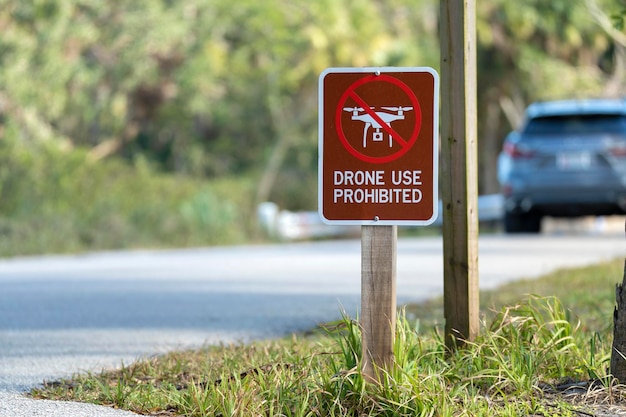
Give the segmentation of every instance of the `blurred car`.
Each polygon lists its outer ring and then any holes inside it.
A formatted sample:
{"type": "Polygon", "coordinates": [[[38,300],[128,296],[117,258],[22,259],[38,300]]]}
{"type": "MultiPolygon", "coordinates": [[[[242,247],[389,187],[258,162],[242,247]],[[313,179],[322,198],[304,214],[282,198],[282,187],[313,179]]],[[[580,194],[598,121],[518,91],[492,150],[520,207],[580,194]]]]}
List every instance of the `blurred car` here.
{"type": "Polygon", "coordinates": [[[520,129],[508,134],[498,159],[498,176],[504,198],[504,228],[506,233],[539,233],[543,216],[564,217],[622,214],[626,213],[626,99],[588,99],[542,102],[534,103],[527,108],[524,122],[520,129]]]}

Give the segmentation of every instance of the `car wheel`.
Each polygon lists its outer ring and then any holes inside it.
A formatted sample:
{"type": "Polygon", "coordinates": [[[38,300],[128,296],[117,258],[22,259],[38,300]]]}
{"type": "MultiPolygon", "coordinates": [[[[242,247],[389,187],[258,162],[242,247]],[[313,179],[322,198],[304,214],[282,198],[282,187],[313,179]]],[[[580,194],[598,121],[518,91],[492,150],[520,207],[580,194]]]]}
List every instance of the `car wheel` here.
{"type": "Polygon", "coordinates": [[[521,233],[539,233],[541,228],[541,216],[533,213],[517,214],[506,212],[504,218],[504,229],[506,234],[521,233]]]}
{"type": "Polygon", "coordinates": [[[528,233],[532,233],[536,234],[541,232],[541,217],[539,214],[532,213],[524,215],[524,221],[525,231],[528,233]]]}
{"type": "Polygon", "coordinates": [[[517,214],[513,214],[508,212],[506,212],[504,216],[504,229],[505,233],[509,234],[516,233],[522,233],[522,227],[521,216],[517,214]]]}

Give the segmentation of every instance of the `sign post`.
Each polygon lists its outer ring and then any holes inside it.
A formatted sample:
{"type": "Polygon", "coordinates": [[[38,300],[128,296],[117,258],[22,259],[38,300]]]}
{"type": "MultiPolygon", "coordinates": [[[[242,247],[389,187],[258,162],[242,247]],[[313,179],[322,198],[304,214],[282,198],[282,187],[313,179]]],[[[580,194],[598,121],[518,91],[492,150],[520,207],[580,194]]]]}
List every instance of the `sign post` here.
{"type": "Polygon", "coordinates": [[[478,315],[478,261],[477,156],[476,81],[475,0],[440,0],[441,22],[440,32],[442,87],[442,130],[441,134],[442,154],[442,171],[447,173],[442,179],[444,258],[444,296],[445,340],[448,347],[453,349],[464,341],[472,341],[477,336],[479,324],[478,315]]]}
{"type": "Polygon", "coordinates": [[[363,374],[371,379],[375,377],[377,372],[374,365],[383,369],[390,369],[394,359],[393,348],[394,335],[396,324],[396,290],[397,226],[362,226],[361,249],[361,321],[363,362],[362,366],[363,374]]]}
{"type": "Polygon", "coordinates": [[[428,225],[436,220],[438,207],[438,75],[432,68],[331,68],[321,73],[319,88],[319,213],[325,223],[346,225],[353,224],[362,225],[361,264],[362,285],[361,304],[361,323],[363,354],[363,372],[366,377],[376,380],[377,368],[387,369],[393,362],[393,339],[396,317],[396,250],[398,225],[428,225]]]}

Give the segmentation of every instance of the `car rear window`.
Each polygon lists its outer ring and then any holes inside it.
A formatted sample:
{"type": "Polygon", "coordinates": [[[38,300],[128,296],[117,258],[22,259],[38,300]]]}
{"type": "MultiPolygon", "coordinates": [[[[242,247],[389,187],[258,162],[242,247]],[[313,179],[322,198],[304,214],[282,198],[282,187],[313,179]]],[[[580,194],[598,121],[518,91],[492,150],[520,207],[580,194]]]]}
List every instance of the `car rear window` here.
{"type": "Polygon", "coordinates": [[[587,114],[583,115],[574,115],[539,117],[531,119],[526,126],[523,133],[528,135],[547,134],[561,134],[565,133],[570,134],[609,133],[626,133],[626,116],[620,115],[594,114],[587,114]]]}

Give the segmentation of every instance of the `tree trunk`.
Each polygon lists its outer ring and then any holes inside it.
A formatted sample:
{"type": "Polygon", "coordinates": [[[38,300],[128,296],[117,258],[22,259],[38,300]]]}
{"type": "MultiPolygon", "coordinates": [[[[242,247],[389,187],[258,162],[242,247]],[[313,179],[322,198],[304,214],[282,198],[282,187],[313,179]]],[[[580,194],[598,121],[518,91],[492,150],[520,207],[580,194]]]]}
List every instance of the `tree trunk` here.
{"type": "Polygon", "coordinates": [[[611,373],[621,384],[626,383],[626,261],[625,263],[624,272],[622,284],[616,285],[616,300],[617,304],[614,311],[614,334],[612,347],[610,367],[611,373]]]}
{"type": "Polygon", "coordinates": [[[497,161],[500,145],[498,138],[500,127],[500,105],[494,97],[497,92],[491,91],[488,95],[485,114],[484,118],[485,126],[483,130],[484,134],[479,144],[481,155],[479,168],[480,172],[479,176],[482,177],[483,182],[479,194],[493,194],[499,192],[500,188],[497,178],[497,161]]]}
{"type": "Polygon", "coordinates": [[[613,73],[605,85],[603,95],[607,97],[611,97],[618,98],[622,96],[624,91],[622,86],[623,86],[626,79],[626,46],[618,43],[616,43],[614,47],[615,48],[614,57],[614,68],[613,73]]]}

